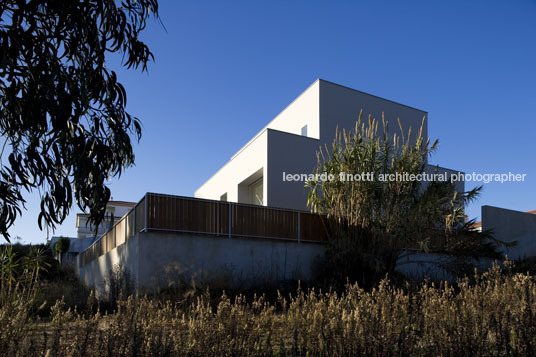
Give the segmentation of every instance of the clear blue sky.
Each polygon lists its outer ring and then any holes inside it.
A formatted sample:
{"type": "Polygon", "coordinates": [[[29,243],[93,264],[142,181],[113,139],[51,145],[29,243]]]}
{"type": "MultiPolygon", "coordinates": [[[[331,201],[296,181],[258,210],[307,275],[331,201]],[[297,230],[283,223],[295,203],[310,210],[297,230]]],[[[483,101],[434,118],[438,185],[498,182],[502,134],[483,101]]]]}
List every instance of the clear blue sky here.
{"type": "MultiPolygon", "coordinates": [[[[491,205],[521,210],[536,209],[536,169],[534,165],[536,122],[536,0],[496,1],[167,1],[160,2],[161,16],[167,32],[157,22],[151,22],[143,37],[155,54],[155,62],[150,65],[148,74],[120,69],[117,63],[113,65],[127,89],[129,111],[142,119],[144,128],[143,139],[135,146],[136,166],[111,183],[113,199],[137,201],[148,191],[191,196],[198,187],[269,121],[317,78],[322,78],[421,109],[429,112],[429,137],[440,139],[440,148],[430,162],[467,172],[506,172],[527,173],[527,180],[523,183],[486,184],[479,200],[467,209],[471,217],[480,217],[480,205],[491,205]]],[[[38,195],[28,195],[28,210],[10,231],[27,242],[44,242],[47,234],[37,229],[38,195]]],[[[56,235],[75,236],[76,207],[65,223],[56,230],[56,235]]]]}

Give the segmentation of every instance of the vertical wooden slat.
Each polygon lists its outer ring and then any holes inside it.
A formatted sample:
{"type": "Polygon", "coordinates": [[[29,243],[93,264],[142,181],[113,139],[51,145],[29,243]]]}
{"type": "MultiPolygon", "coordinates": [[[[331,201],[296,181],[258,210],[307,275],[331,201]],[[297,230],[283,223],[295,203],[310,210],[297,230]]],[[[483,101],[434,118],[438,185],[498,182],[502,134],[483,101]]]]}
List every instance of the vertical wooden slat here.
{"type": "Polygon", "coordinates": [[[81,263],[85,265],[126,241],[145,228],[149,229],[206,233],[227,236],[231,230],[232,236],[276,238],[307,242],[325,242],[328,238],[329,223],[326,217],[310,213],[266,207],[165,195],[147,194],[122,220],[90,247],[81,253],[81,263]]]}

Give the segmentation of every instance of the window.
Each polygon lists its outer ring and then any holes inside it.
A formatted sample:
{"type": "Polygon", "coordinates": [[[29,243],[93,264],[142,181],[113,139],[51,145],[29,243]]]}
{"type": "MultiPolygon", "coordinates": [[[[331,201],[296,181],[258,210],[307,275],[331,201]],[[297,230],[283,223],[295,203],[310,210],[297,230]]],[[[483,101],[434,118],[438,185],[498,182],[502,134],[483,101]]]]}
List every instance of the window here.
{"type": "Polygon", "coordinates": [[[307,125],[306,125],[302,127],[301,130],[301,135],[303,136],[307,136],[307,125]]]}
{"type": "Polygon", "coordinates": [[[262,177],[250,185],[249,186],[249,203],[259,205],[263,205],[263,179],[262,177]]]}

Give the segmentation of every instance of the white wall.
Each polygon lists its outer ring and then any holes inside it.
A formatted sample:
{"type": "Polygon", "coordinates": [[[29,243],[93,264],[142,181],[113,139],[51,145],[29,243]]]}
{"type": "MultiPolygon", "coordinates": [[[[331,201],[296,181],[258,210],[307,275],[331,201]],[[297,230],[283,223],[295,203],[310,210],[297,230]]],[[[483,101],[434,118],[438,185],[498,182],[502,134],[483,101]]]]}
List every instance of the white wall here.
{"type": "Polygon", "coordinates": [[[105,282],[115,265],[120,265],[127,269],[136,284],[136,288],[138,288],[139,252],[139,233],[126,242],[114,248],[105,254],[92,261],[84,266],[80,266],[80,256],[78,256],[78,273],[80,278],[88,287],[95,288],[98,294],[102,296],[105,291],[105,282]]]}
{"type": "MultiPolygon", "coordinates": [[[[365,122],[369,114],[380,121],[383,113],[389,124],[389,133],[407,136],[407,132],[411,127],[415,139],[426,112],[323,80],[319,79],[300,95],[258,134],[233,156],[230,161],[195,192],[195,197],[219,200],[223,194],[227,192],[227,200],[233,202],[244,202],[245,193],[240,194],[239,184],[259,170],[263,169],[264,204],[270,206],[297,209],[306,209],[306,193],[303,182],[283,182],[282,177],[283,172],[289,173],[306,174],[312,173],[317,163],[316,152],[325,145],[330,147],[335,135],[336,128],[350,130],[354,129],[360,111],[363,110],[365,122]],[[301,136],[301,127],[308,125],[308,137],[301,136]],[[397,118],[401,119],[403,133],[399,128],[397,118]]],[[[425,120],[423,130],[423,138],[427,139],[427,123],[425,120]]],[[[457,187],[463,191],[463,183],[458,183],[457,187]]]]}
{"type": "MultiPolygon", "coordinates": [[[[375,119],[380,121],[379,129],[379,133],[383,132],[383,127],[381,123],[383,112],[386,121],[388,122],[389,133],[394,133],[401,134],[399,128],[397,119],[400,118],[405,136],[407,136],[407,131],[411,127],[414,134],[420,128],[423,117],[428,114],[424,111],[417,109],[340,85],[324,80],[320,80],[320,136],[321,144],[331,144],[334,138],[337,126],[341,132],[342,129],[351,130],[355,129],[355,125],[361,110],[363,110],[363,119],[367,124],[369,114],[375,119]]],[[[427,138],[427,123],[426,121],[423,130],[423,134],[425,141],[427,138]]]]}
{"type": "Polygon", "coordinates": [[[297,135],[301,135],[301,128],[305,125],[307,125],[307,137],[320,139],[320,131],[319,122],[320,118],[319,107],[320,94],[319,90],[320,86],[320,80],[317,80],[312,84],[267,125],[266,128],[287,132],[297,135]]]}
{"type": "Polygon", "coordinates": [[[118,216],[114,216],[113,223],[111,220],[111,215],[107,214],[99,226],[97,232],[95,232],[95,226],[89,222],[89,215],[85,214],[77,214],[77,237],[81,239],[86,238],[93,237],[97,237],[109,230],[109,229],[122,218],[118,216]]]}
{"type": "Polygon", "coordinates": [[[307,192],[302,181],[283,181],[283,173],[292,174],[311,174],[315,168],[317,163],[316,152],[319,148],[319,140],[269,129],[268,136],[268,200],[267,202],[269,206],[293,209],[306,210],[307,192]]]}
{"type": "Polygon", "coordinates": [[[95,235],[95,229],[94,225],[88,222],[89,216],[88,214],[77,214],[76,220],[77,232],[77,237],[80,238],[97,237],[107,231],[115,224],[126,214],[128,213],[133,206],[119,203],[114,203],[114,201],[110,201],[106,206],[105,216],[103,221],[98,228],[98,231],[95,235]],[[114,218],[113,223],[111,220],[112,214],[114,218]]]}
{"type": "MultiPolygon", "coordinates": [[[[270,175],[268,165],[268,145],[267,136],[270,129],[291,133],[301,138],[301,128],[307,124],[307,137],[319,139],[319,80],[317,80],[289,105],[275,118],[243,147],[219,170],[196,191],[194,197],[219,200],[222,195],[227,192],[227,200],[233,202],[245,202],[238,186],[241,183],[259,170],[263,168],[264,205],[271,205],[270,200],[271,196],[267,189],[276,181],[268,182],[266,178],[270,175]]],[[[285,146],[287,150],[294,151],[293,143],[285,146]]],[[[289,151],[281,153],[280,159],[285,160],[284,156],[289,155],[289,151]]],[[[291,156],[297,157],[292,151],[291,156]]],[[[283,191],[278,196],[285,195],[283,191]]],[[[273,203],[278,204],[277,199],[273,203]]],[[[287,204],[281,207],[288,207],[287,204]]],[[[300,147],[300,152],[304,152],[300,147]]],[[[311,155],[316,155],[313,151],[311,155]]]]}
{"type": "MultiPolygon", "coordinates": [[[[280,130],[270,130],[268,137],[268,205],[278,207],[306,210],[307,192],[302,181],[296,182],[283,181],[282,176],[283,172],[294,174],[308,174],[313,172],[317,164],[317,158],[316,154],[320,147],[326,145],[330,148],[334,139],[336,128],[350,130],[354,129],[360,111],[363,110],[366,119],[369,113],[379,121],[384,111],[386,120],[392,121],[389,127],[391,133],[401,134],[398,125],[397,117],[401,120],[404,132],[413,127],[413,132],[419,129],[426,112],[358,91],[319,79],[267,127],[280,130]],[[298,128],[302,124],[297,124],[305,117],[312,116],[311,108],[319,111],[319,132],[313,136],[319,140],[299,136],[298,128]]],[[[427,140],[427,124],[425,121],[423,133],[424,139],[427,140]]],[[[463,182],[457,185],[463,190],[463,182]]],[[[441,172],[449,169],[440,168],[441,172]]]]}
{"type": "MultiPolygon", "coordinates": [[[[219,170],[196,191],[194,196],[199,198],[219,200],[222,195],[227,193],[227,200],[231,202],[239,202],[239,198],[238,185],[262,168],[264,172],[267,165],[267,131],[265,130],[253,140],[232,159],[219,170]]],[[[267,195],[266,174],[264,173],[263,183],[264,193],[265,198],[267,195]]]]}

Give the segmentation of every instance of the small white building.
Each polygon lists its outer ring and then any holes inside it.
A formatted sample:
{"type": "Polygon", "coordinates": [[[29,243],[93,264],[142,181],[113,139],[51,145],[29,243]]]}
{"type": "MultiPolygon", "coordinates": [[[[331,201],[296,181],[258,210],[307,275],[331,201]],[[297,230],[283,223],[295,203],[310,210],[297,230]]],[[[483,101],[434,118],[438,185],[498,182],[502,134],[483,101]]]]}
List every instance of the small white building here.
{"type": "Polygon", "coordinates": [[[126,214],[127,214],[130,209],[136,205],[136,202],[118,201],[110,200],[106,206],[105,217],[99,226],[96,232],[94,225],[88,222],[90,214],[81,213],[77,214],[76,218],[77,238],[88,238],[98,236],[106,232],[126,214]]]}
{"type": "MultiPolygon", "coordinates": [[[[76,238],[70,237],[62,237],[70,239],[69,250],[62,255],[61,260],[62,264],[70,264],[76,262],[76,258],[78,254],[88,248],[98,238],[104,233],[111,229],[124,216],[137,204],[133,202],[110,200],[107,204],[104,219],[96,231],[93,224],[89,223],[89,214],[81,213],[77,214],[76,221],[77,234],[76,238]]],[[[54,246],[61,236],[53,236],[51,239],[49,244],[52,251],[54,251],[54,246]]]]}
{"type": "MultiPolygon", "coordinates": [[[[427,116],[427,112],[327,81],[318,79],[247,143],[220,169],[200,187],[195,191],[195,197],[201,198],[303,210],[306,209],[307,194],[302,181],[284,181],[284,174],[311,174],[316,166],[317,160],[316,152],[325,145],[331,146],[336,132],[336,128],[349,130],[354,129],[361,109],[365,120],[370,115],[378,120],[382,119],[382,112],[389,123],[390,134],[401,134],[398,127],[397,118],[401,121],[405,135],[410,127],[414,132],[420,128],[423,118],[427,116]]],[[[427,121],[424,125],[424,139],[427,140],[427,121]]],[[[457,184],[458,190],[464,191],[463,181],[457,184]]],[[[438,170],[452,174],[458,172],[445,169],[438,170]]],[[[427,172],[433,172],[435,168],[430,166],[427,172]]]]}

